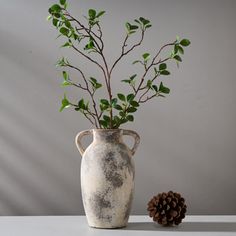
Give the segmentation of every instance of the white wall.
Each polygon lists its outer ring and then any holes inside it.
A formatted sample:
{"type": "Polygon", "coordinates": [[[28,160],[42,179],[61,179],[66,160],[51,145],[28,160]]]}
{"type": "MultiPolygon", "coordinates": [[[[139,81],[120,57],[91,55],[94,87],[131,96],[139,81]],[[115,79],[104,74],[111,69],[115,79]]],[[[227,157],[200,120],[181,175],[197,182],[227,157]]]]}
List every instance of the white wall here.
{"type": "MultiPolygon", "coordinates": [[[[141,144],[135,157],[136,169],[136,190],[132,214],[146,214],[146,203],[156,193],[172,189],[181,192],[187,200],[189,214],[236,214],[236,188],[235,184],[236,150],[236,80],[235,76],[236,34],[236,0],[202,0],[157,0],[121,0],[75,1],[69,3],[75,15],[82,15],[90,8],[105,9],[107,13],[103,21],[105,41],[107,45],[106,54],[111,62],[120,51],[119,46],[124,35],[123,23],[140,15],[149,18],[154,25],[147,35],[142,48],[122,62],[115,74],[113,84],[117,91],[124,88],[120,80],[136,71],[136,67],[130,65],[132,60],[146,50],[153,53],[164,43],[174,40],[176,35],[191,39],[192,44],[187,50],[179,70],[172,64],[171,69],[172,75],[164,79],[171,89],[171,94],[165,99],[156,99],[140,109],[134,123],[124,127],[136,130],[141,136],[141,144]]],[[[74,145],[74,137],[78,131],[90,128],[89,124],[77,113],[73,111],[58,112],[61,98],[64,92],[60,85],[60,71],[53,66],[60,56],[67,55],[87,72],[96,75],[97,71],[89,64],[76,55],[66,50],[58,49],[61,41],[55,40],[56,30],[45,20],[48,7],[55,1],[10,0],[12,1],[1,1],[0,8],[0,182],[0,215],[79,214],[83,214],[80,187],[80,156],[74,145]]],[[[81,94],[75,90],[71,90],[72,97],[81,94]]]]}

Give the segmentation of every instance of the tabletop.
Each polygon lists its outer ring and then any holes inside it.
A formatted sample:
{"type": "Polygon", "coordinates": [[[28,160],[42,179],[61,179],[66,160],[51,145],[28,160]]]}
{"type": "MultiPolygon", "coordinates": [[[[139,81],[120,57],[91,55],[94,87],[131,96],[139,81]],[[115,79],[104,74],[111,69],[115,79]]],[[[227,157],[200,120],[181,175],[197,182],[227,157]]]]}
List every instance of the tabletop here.
{"type": "Polygon", "coordinates": [[[93,236],[91,235],[98,236],[120,236],[125,235],[129,236],[140,235],[144,236],[153,235],[157,236],[160,235],[164,236],[171,235],[222,235],[220,236],[229,235],[236,235],[236,216],[186,216],[182,224],[178,226],[168,227],[164,227],[152,222],[152,219],[147,216],[131,216],[127,227],[119,229],[100,229],[92,228],[87,225],[86,216],[0,216],[0,235],[3,236],[93,236]]]}

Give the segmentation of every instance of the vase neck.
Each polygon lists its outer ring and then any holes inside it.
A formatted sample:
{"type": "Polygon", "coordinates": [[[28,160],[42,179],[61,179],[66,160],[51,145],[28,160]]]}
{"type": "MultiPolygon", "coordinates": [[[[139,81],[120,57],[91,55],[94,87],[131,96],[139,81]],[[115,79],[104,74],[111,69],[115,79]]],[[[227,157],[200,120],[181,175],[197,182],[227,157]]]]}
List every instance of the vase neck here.
{"type": "Polygon", "coordinates": [[[122,138],[123,130],[119,129],[93,129],[93,137],[94,141],[103,142],[110,142],[112,143],[117,142],[122,142],[122,138]]]}

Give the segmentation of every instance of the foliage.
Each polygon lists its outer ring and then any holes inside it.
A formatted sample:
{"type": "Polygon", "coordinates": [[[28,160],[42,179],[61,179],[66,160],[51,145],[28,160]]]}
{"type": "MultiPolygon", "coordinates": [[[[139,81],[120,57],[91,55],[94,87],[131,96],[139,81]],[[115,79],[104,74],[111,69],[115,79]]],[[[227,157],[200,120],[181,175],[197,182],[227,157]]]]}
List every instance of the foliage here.
{"type": "Polygon", "coordinates": [[[190,45],[189,39],[180,39],[178,36],[174,41],[164,45],[153,55],[147,52],[140,56],[140,58],[134,61],[133,64],[138,64],[143,67],[143,74],[139,75],[135,74],[121,81],[131,88],[130,94],[119,93],[115,96],[113,90],[111,85],[112,73],[117,64],[129,53],[138,47],[142,44],[147,30],[152,26],[149,20],[142,17],[140,17],[132,22],[126,22],[125,25],[126,34],[121,48],[121,52],[109,69],[107,59],[104,54],[104,47],[103,34],[100,22],[106,11],[98,11],[94,9],[89,9],[84,23],[83,21],[72,16],[67,9],[68,5],[66,0],[60,0],[58,4],[52,5],[49,9],[50,14],[48,18],[59,33],[58,37],[63,36],[66,42],[60,47],[74,49],[80,56],[89,61],[99,68],[101,72],[100,76],[96,78],[93,76],[88,76],[78,67],[69,62],[65,57],[61,58],[57,63],[58,66],[63,68],[62,75],[63,81],[61,86],[73,86],[78,88],[87,92],[89,98],[79,98],[77,102],[70,102],[65,93],[61,105],[60,111],[70,107],[77,111],[81,112],[96,128],[118,128],[125,123],[134,121],[134,114],[138,109],[140,105],[156,97],[165,97],[165,95],[170,93],[170,88],[169,90],[158,77],[170,75],[166,62],[173,60],[178,64],[183,61],[181,57],[184,53],[184,48],[190,45]],[[103,88],[107,91],[107,98],[95,99],[96,91],[103,88]],[[69,69],[77,71],[79,76],[79,82],[77,83],[69,77],[69,69]],[[135,43],[128,43],[133,34],[139,34],[141,38],[135,43]],[[167,48],[171,48],[170,54],[166,57],[162,58],[161,53],[167,48]],[[98,61],[93,54],[99,55],[102,62],[98,61]]]}

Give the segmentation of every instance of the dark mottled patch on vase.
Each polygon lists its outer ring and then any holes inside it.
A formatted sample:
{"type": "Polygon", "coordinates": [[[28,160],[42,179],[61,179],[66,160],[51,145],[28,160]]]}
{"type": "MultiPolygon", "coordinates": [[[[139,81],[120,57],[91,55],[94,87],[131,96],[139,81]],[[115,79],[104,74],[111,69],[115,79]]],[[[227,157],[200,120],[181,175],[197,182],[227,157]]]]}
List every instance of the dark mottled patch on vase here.
{"type": "Polygon", "coordinates": [[[105,197],[107,193],[107,191],[103,192],[105,193],[96,193],[92,196],[91,196],[89,200],[91,205],[93,206],[92,209],[94,214],[97,218],[105,220],[109,222],[111,222],[112,218],[112,216],[107,214],[108,213],[103,211],[107,209],[107,208],[111,208],[111,202],[105,199],[105,197]]]}
{"type": "Polygon", "coordinates": [[[119,170],[123,169],[123,163],[122,165],[118,165],[117,161],[115,157],[115,153],[111,151],[107,153],[103,161],[103,167],[106,180],[110,182],[114,188],[118,188],[122,186],[123,184],[123,179],[121,175],[121,174],[118,173],[119,170]]]}
{"type": "Polygon", "coordinates": [[[116,172],[111,172],[109,171],[106,176],[106,178],[111,184],[112,182],[112,184],[114,188],[118,188],[122,186],[123,184],[123,179],[121,175],[116,172]]]}
{"type": "MultiPolygon", "coordinates": [[[[124,148],[120,147],[120,149],[119,153],[123,161],[123,165],[128,169],[129,173],[130,174],[134,174],[134,167],[131,161],[131,157],[132,159],[131,155],[130,157],[127,151],[123,151],[125,150],[125,146],[124,148]]],[[[126,145],[121,145],[124,146],[126,145]]]]}

